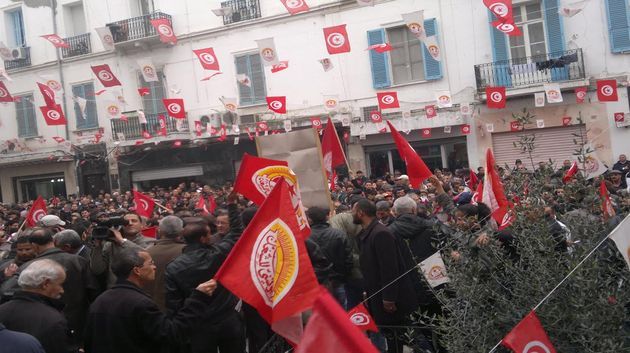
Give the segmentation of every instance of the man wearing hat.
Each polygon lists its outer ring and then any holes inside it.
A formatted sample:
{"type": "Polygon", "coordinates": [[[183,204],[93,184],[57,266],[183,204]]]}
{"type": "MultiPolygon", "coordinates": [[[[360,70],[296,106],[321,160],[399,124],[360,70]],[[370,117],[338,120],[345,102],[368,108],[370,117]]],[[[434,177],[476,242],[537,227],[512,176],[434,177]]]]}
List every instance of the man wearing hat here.
{"type": "Polygon", "coordinates": [[[57,216],[55,215],[47,215],[42,217],[39,221],[40,227],[45,228],[50,230],[55,234],[60,231],[64,230],[64,226],[67,224],[57,216]]]}

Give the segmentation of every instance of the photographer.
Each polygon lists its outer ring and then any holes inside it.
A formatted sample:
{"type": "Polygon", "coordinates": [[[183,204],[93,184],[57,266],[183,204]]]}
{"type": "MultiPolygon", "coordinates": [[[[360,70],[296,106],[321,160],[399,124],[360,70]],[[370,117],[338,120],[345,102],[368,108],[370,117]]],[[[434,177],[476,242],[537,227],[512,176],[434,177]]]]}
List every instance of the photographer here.
{"type": "Polygon", "coordinates": [[[112,219],[103,222],[99,222],[92,232],[92,237],[94,241],[94,247],[90,255],[90,269],[94,275],[99,276],[107,273],[107,278],[106,282],[109,289],[117,280],[111,270],[111,264],[118,256],[121,250],[125,248],[134,248],[145,249],[152,245],[153,239],[142,236],[140,233],[143,223],[141,217],[134,213],[127,213],[121,218],[112,219]]]}

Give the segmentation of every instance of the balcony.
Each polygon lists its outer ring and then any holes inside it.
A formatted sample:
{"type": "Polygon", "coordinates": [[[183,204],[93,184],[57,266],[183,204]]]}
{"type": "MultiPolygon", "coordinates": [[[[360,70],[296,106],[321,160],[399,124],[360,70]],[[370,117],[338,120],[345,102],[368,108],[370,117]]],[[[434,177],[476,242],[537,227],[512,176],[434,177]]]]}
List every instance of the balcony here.
{"type": "Polygon", "coordinates": [[[151,23],[151,19],[167,19],[172,23],[171,16],[160,12],[154,12],[154,13],[106,24],[111,29],[114,44],[118,47],[136,46],[136,42],[141,41],[152,43],[159,43],[159,36],[156,30],[151,23]]]}
{"type": "Polygon", "coordinates": [[[158,136],[159,126],[158,116],[162,115],[166,116],[167,122],[167,134],[186,133],[190,132],[189,131],[188,119],[177,119],[167,116],[166,112],[162,113],[156,114],[145,114],[147,124],[141,124],[137,115],[127,114],[127,121],[119,119],[111,119],[111,123],[112,133],[114,141],[137,140],[144,139],[143,132],[147,131],[154,137],[158,136]]]}
{"type": "Polygon", "coordinates": [[[26,67],[31,66],[30,47],[22,47],[20,48],[15,48],[11,49],[13,56],[18,58],[14,60],[5,61],[4,64],[6,70],[13,70],[26,67]]]}
{"type": "Polygon", "coordinates": [[[232,0],[221,2],[221,8],[232,8],[232,14],[223,17],[224,26],[226,25],[258,18],[260,18],[261,14],[259,0],[232,0]]]}
{"type": "Polygon", "coordinates": [[[586,79],[582,49],[575,49],[566,51],[509,60],[483,64],[479,65],[475,65],[475,74],[478,91],[482,94],[487,86],[504,86],[508,88],[522,88],[541,85],[545,83],[577,80],[586,79]]]}
{"type": "Polygon", "coordinates": [[[75,36],[66,38],[64,40],[69,46],[69,48],[62,48],[62,56],[64,59],[79,56],[86,55],[91,53],[91,46],[90,33],[87,33],[75,36]]]}

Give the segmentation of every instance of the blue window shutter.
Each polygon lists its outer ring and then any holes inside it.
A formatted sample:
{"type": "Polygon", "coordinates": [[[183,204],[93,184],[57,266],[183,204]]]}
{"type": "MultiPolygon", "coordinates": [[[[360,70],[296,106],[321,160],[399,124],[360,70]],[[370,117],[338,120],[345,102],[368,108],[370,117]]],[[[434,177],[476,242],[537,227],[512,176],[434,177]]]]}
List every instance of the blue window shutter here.
{"type": "MultiPolygon", "coordinates": [[[[437,80],[442,78],[442,71],[441,62],[437,61],[433,58],[424,44],[422,44],[421,47],[422,49],[425,77],[426,80],[437,80]]],[[[437,29],[436,18],[424,20],[424,25],[427,36],[431,36],[435,35],[439,44],[439,37],[437,29]]],[[[442,54],[444,52],[443,48],[440,46],[442,54]]]]}
{"type": "Polygon", "coordinates": [[[487,86],[499,86],[512,87],[510,65],[509,41],[507,35],[492,26],[492,23],[495,19],[493,14],[488,10],[491,40],[493,52],[493,58],[494,68],[492,73],[493,77],[488,79],[487,86]]]}
{"type": "MultiPolygon", "coordinates": [[[[558,58],[565,54],[565,46],[563,23],[562,18],[559,13],[559,4],[560,0],[543,0],[543,7],[546,29],[548,53],[550,58],[558,58]]],[[[552,81],[562,81],[568,79],[568,70],[565,66],[560,68],[551,68],[551,75],[552,81]]]]}
{"type": "Polygon", "coordinates": [[[630,14],[628,0],[606,0],[606,6],[610,41],[611,47],[613,53],[618,53],[630,51],[630,14]]]}
{"type": "MultiPolygon", "coordinates": [[[[391,86],[391,80],[389,60],[389,53],[384,53],[380,54],[373,50],[369,50],[369,55],[372,74],[373,87],[377,89],[385,88],[391,86]]],[[[368,31],[368,45],[382,44],[386,42],[385,29],[374,30],[368,31]]]]}

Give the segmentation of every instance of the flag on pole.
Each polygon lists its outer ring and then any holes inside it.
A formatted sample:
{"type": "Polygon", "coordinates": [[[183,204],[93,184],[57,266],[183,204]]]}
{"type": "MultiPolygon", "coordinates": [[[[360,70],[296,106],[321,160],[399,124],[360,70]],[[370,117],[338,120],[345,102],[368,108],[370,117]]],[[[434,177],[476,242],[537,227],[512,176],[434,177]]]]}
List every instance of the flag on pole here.
{"type": "Polygon", "coordinates": [[[150,218],[152,217],[154,206],[155,208],[155,201],[151,198],[133,189],[133,199],[135,206],[135,210],[137,214],[143,217],[150,218]]]}
{"type": "Polygon", "coordinates": [[[38,196],[36,200],[33,203],[27,214],[26,219],[26,227],[35,227],[40,219],[47,214],[47,209],[46,204],[42,196],[38,196]]]}
{"type": "Polygon", "coordinates": [[[486,162],[482,201],[488,206],[492,212],[492,216],[499,226],[499,231],[510,225],[515,220],[509,208],[509,204],[504,192],[503,186],[501,183],[500,178],[495,168],[495,160],[491,149],[488,147],[486,154],[486,162]]]}
{"type": "Polygon", "coordinates": [[[326,127],[324,128],[322,142],[322,150],[324,165],[325,169],[329,176],[333,173],[334,169],[342,165],[347,165],[346,158],[333,122],[329,116],[326,127]]]}
{"type": "Polygon", "coordinates": [[[387,121],[390,131],[398,150],[399,154],[406,164],[407,174],[409,177],[410,185],[415,188],[419,188],[420,184],[431,176],[433,175],[422,159],[389,121],[387,121]]]}
{"type": "Polygon", "coordinates": [[[599,192],[600,190],[600,196],[602,204],[602,213],[605,220],[607,220],[615,216],[616,214],[611,201],[610,196],[603,178],[600,183],[599,192]]]}
{"type": "Polygon", "coordinates": [[[358,305],[351,309],[348,313],[349,318],[352,323],[363,331],[367,331],[378,332],[378,328],[374,320],[371,316],[366,308],[363,303],[359,303],[358,305]]]}
{"type": "Polygon", "coordinates": [[[479,182],[479,180],[476,174],[471,168],[469,175],[468,185],[467,186],[472,190],[476,189],[477,186],[479,182]]]}
{"type": "Polygon", "coordinates": [[[626,216],[626,218],[613,230],[609,236],[610,239],[614,241],[619,250],[630,268],[630,216],[626,216]]]}
{"type": "Polygon", "coordinates": [[[378,351],[358,327],[354,325],[347,319],[347,314],[328,292],[324,287],[319,289],[319,295],[313,305],[312,314],[307,324],[301,341],[295,350],[296,353],[317,353],[324,352],[347,353],[377,353],[378,351]]]}
{"type": "Polygon", "coordinates": [[[534,311],[532,311],[505,336],[501,342],[502,345],[516,352],[531,353],[539,352],[544,353],[556,353],[555,349],[550,341],[548,336],[534,311]]]}
{"type": "Polygon", "coordinates": [[[294,213],[292,199],[296,189],[281,176],[278,181],[216,274],[215,279],[231,292],[256,309],[261,316],[271,325],[301,313],[311,307],[317,296],[319,289],[315,275],[294,213]]]}

